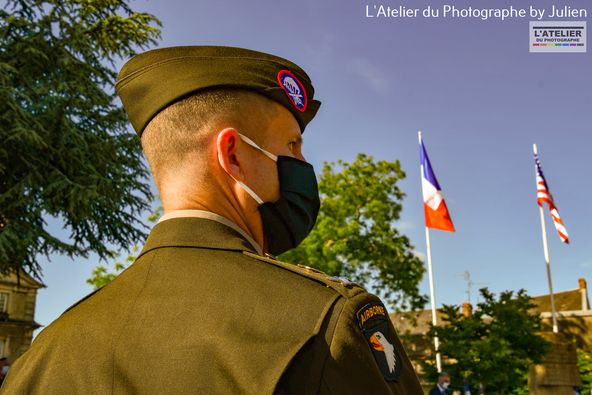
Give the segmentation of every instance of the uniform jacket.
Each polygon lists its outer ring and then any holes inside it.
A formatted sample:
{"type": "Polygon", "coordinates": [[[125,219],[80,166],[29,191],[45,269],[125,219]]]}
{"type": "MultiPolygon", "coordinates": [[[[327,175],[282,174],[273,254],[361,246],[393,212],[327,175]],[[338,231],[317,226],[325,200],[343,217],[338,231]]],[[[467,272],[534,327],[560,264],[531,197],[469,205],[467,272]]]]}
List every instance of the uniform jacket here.
{"type": "Polygon", "coordinates": [[[154,227],[138,259],[113,282],[78,302],[39,334],[28,351],[15,361],[1,390],[2,394],[384,394],[419,395],[423,393],[412,367],[389,321],[393,344],[397,352],[399,375],[395,381],[386,381],[372,349],[382,347],[374,340],[371,344],[360,328],[360,311],[368,317],[368,307],[380,303],[379,299],[354,284],[333,279],[316,270],[286,263],[257,255],[250,244],[236,231],[218,222],[199,218],[176,218],[161,222],[154,227]]]}

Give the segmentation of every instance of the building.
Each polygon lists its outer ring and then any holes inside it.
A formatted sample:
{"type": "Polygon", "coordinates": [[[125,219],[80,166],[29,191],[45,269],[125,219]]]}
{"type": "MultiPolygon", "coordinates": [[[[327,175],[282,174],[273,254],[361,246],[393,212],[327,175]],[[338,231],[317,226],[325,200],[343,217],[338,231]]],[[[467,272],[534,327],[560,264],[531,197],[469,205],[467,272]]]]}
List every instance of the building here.
{"type": "Polygon", "coordinates": [[[11,362],[27,350],[32,341],[34,330],[41,326],[34,321],[37,290],[46,286],[26,274],[21,272],[19,276],[14,273],[0,277],[0,357],[5,357],[11,362]]]}
{"type": "MultiPolygon", "coordinates": [[[[578,281],[578,288],[554,293],[554,299],[556,307],[559,332],[581,349],[592,350],[592,311],[589,303],[586,280],[581,277],[578,281]]],[[[425,388],[431,385],[423,380],[423,371],[420,363],[431,354],[434,347],[433,339],[426,336],[432,321],[432,313],[431,309],[410,312],[394,313],[389,315],[401,339],[409,357],[425,388]]],[[[552,332],[550,296],[547,294],[533,297],[532,301],[535,306],[533,310],[541,315],[544,332],[552,332]]],[[[462,306],[462,314],[467,315],[472,315],[472,305],[465,302],[462,306]]],[[[438,323],[443,323],[443,313],[437,309],[437,317],[438,323]]]]}
{"type": "MultiPolygon", "coordinates": [[[[391,313],[390,318],[399,335],[413,366],[419,377],[422,378],[423,369],[420,362],[425,359],[430,353],[434,346],[432,338],[428,337],[427,333],[432,322],[432,310],[421,310],[415,312],[391,313]]],[[[438,322],[442,322],[442,312],[437,309],[437,318],[438,322]]]]}
{"type": "MultiPolygon", "coordinates": [[[[587,289],[587,282],[583,277],[578,280],[578,288],[554,293],[555,308],[557,313],[557,320],[559,332],[564,335],[575,344],[577,348],[589,350],[592,350],[592,312],[589,301],[587,289]]],[[[537,306],[533,309],[540,314],[543,321],[543,331],[552,331],[552,324],[551,301],[549,293],[544,295],[536,296],[532,297],[533,303],[537,306]]]]}
{"type": "MultiPolygon", "coordinates": [[[[425,380],[423,369],[421,362],[431,355],[434,345],[433,338],[426,336],[432,322],[432,309],[411,312],[393,313],[389,315],[399,335],[407,353],[425,391],[427,392],[434,384],[425,380]]],[[[470,315],[473,309],[469,303],[464,303],[461,307],[464,315],[470,315]]],[[[438,323],[443,323],[443,314],[440,310],[436,310],[437,319],[438,323]]],[[[443,361],[445,364],[447,356],[443,355],[443,361]]]]}

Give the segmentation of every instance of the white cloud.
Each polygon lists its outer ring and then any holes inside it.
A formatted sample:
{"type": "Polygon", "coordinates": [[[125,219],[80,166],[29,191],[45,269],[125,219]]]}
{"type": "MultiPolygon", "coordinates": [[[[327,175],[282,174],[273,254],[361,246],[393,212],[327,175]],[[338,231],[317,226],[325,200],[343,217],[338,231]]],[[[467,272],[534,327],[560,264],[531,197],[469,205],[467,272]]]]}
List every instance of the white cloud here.
{"type": "Polygon", "coordinates": [[[369,60],[364,58],[353,58],[348,63],[347,67],[348,71],[365,80],[366,83],[375,91],[381,94],[385,94],[389,92],[391,83],[391,79],[388,73],[369,60]]]}

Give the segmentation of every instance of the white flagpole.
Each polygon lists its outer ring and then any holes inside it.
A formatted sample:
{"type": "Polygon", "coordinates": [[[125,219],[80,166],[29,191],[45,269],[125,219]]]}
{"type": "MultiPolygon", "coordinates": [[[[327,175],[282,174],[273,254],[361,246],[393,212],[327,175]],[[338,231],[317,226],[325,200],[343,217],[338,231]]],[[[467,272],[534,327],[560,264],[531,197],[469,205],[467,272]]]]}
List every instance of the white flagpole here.
{"type": "MultiPolygon", "coordinates": [[[[552,314],[552,318],[553,332],[558,334],[558,329],[555,306],[553,289],[552,286],[552,279],[550,261],[550,257],[548,245],[548,241],[545,222],[544,216],[544,212],[542,204],[539,207],[540,216],[542,232],[543,245],[544,249],[544,254],[546,265],[549,289],[552,314]]],[[[538,155],[537,145],[533,143],[533,152],[538,155]]],[[[535,168],[535,177],[539,176],[536,172],[536,166],[535,168]]],[[[538,179],[537,181],[537,189],[538,187],[538,179]]]]}
{"type": "MultiPolygon", "coordinates": [[[[433,278],[432,262],[431,253],[431,247],[429,229],[426,225],[425,229],[426,237],[428,268],[429,279],[430,293],[432,316],[432,323],[435,328],[437,325],[437,318],[435,296],[435,290],[433,278]]],[[[434,343],[436,354],[436,362],[437,370],[439,373],[442,371],[441,362],[441,357],[439,351],[439,339],[436,335],[434,338],[434,343]]],[[[418,135],[420,146],[422,141],[421,136],[421,131],[419,131],[418,135]]],[[[422,176],[423,179],[423,173],[422,176]]]]}
{"type": "MultiPolygon", "coordinates": [[[[432,317],[432,323],[435,328],[437,325],[437,318],[435,296],[435,290],[434,286],[432,265],[431,252],[431,248],[429,232],[429,228],[425,226],[426,236],[427,253],[428,265],[429,280],[430,290],[431,303],[432,317]]],[[[439,373],[442,371],[441,364],[441,357],[439,351],[439,339],[436,335],[434,338],[434,343],[436,354],[436,362],[437,370],[439,373]]]]}

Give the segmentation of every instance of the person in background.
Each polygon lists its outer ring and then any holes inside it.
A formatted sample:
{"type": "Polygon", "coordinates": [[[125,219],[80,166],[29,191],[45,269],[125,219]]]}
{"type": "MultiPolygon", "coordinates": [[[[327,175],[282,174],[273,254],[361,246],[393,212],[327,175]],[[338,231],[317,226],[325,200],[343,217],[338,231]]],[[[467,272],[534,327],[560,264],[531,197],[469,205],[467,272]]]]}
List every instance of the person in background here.
{"type": "Polygon", "coordinates": [[[10,366],[8,362],[7,358],[3,357],[1,358],[0,359],[0,385],[1,385],[5,378],[7,373],[8,373],[9,367],[10,366]]]}
{"type": "Polygon", "coordinates": [[[450,385],[450,377],[448,373],[443,371],[444,372],[440,372],[436,385],[430,390],[429,395],[439,395],[448,394],[448,389],[450,385]]]}
{"type": "Polygon", "coordinates": [[[468,381],[469,380],[465,378],[463,384],[463,395],[471,395],[470,386],[468,381]]]}

